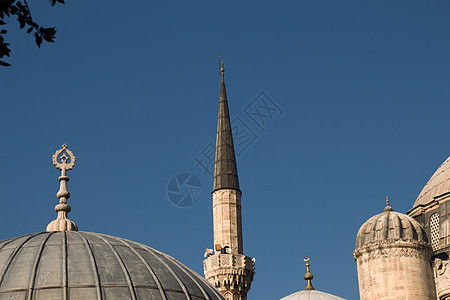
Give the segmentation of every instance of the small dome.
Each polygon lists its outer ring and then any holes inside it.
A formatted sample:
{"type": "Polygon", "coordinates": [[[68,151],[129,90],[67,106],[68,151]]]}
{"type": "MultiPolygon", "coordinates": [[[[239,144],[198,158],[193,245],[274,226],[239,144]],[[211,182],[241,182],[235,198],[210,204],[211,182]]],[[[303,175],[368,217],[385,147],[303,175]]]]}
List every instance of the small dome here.
{"type": "Polygon", "coordinates": [[[424,187],[415,202],[412,209],[413,209],[419,206],[423,206],[428,204],[433,201],[435,197],[445,194],[450,193],[450,156],[436,171],[424,187]]]}
{"type": "Polygon", "coordinates": [[[410,216],[400,213],[392,211],[392,208],[388,205],[383,212],[372,217],[362,225],[358,232],[356,239],[355,249],[360,248],[372,243],[387,240],[394,240],[417,241],[417,242],[427,244],[428,242],[426,234],[422,226],[410,216]]]}
{"type": "Polygon", "coordinates": [[[45,232],[27,235],[0,241],[0,299],[87,299],[92,300],[163,299],[222,300],[223,296],[203,278],[170,256],[144,245],[124,239],[96,233],[71,231],[67,232],[45,232]]]}
{"type": "Polygon", "coordinates": [[[344,300],[346,299],[336,296],[330,294],[315,290],[303,290],[298,292],[297,292],[281,299],[279,300],[344,300]]]}

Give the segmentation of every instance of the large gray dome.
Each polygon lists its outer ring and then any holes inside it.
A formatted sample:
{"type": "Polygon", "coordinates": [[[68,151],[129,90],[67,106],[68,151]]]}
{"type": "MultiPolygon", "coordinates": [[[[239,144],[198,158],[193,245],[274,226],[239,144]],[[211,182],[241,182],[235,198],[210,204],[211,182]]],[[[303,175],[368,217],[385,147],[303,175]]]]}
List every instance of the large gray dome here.
{"type": "Polygon", "coordinates": [[[355,248],[356,249],[366,246],[373,243],[389,240],[401,240],[418,242],[422,244],[428,244],[427,236],[422,226],[415,220],[411,217],[402,213],[394,212],[388,205],[383,212],[372,217],[362,225],[357,234],[355,248]]]}
{"type": "Polygon", "coordinates": [[[0,298],[9,300],[24,299],[32,300],[37,299],[91,300],[159,299],[176,300],[180,299],[203,300],[211,300],[224,299],[222,295],[203,278],[170,256],[144,245],[123,239],[102,234],[86,232],[43,232],[0,241],[0,298]]]}

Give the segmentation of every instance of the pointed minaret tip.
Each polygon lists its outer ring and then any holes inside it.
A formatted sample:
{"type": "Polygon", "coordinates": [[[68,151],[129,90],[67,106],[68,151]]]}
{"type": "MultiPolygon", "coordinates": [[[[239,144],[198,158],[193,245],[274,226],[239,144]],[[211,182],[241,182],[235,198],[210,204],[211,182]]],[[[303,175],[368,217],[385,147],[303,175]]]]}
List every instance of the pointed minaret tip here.
{"type": "Polygon", "coordinates": [[[225,84],[224,79],[224,72],[223,61],[220,61],[220,55],[219,57],[220,71],[222,78],[220,89],[219,104],[219,109],[217,130],[216,149],[215,158],[214,181],[213,192],[220,189],[232,189],[240,191],[238,177],[235,154],[233,142],[231,123],[230,118],[225,84]]]}
{"type": "Polygon", "coordinates": [[[57,219],[49,223],[46,230],[50,232],[59,231],[78,231],[77,225],[72,221],[69,220],[67,216],[71,209],[70,205],[67,204],[67,201],[70,197],[70,192],[68,191],[67,184],[69,177],[65,175],[67,171],[72,169],[75,163],[76,158],[72,152],[68,148],[66,144],[63,144],[61,149],[57,150],[52,157],[53,163],[57,169],[61,170],[61,175],[58,179],[60,182],[60,187],[56,197],[60,199],[59,204],[55,205],[55,210],[58,214],[57,219]]]}

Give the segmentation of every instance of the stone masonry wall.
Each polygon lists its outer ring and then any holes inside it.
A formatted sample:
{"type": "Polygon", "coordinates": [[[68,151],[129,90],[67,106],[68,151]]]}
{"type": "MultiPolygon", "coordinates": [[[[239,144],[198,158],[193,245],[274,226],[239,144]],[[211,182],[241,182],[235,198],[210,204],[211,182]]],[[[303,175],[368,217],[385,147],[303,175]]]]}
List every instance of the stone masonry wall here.
{"type": "Polygon", "coordinates": [[[375,299],[392,300],[406,299],[409,300],[436,300],[436,294],[433,275],[430,261],[432,252],[428,247],[419,244],[408,244],[407,242],[397,241],[390,244],[381,245],[379,244],[355,250],[354,255],[357,265],[360,295],[360,300],[371,300],[375,299]]]}

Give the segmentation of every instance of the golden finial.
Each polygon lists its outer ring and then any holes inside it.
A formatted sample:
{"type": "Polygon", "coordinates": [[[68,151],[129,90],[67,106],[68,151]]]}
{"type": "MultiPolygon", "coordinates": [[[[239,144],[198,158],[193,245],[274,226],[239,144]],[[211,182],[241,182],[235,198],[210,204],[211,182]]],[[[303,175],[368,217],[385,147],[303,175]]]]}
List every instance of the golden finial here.
{"type": "Polygon", "coordinates": [[[67,187],[67,183],[70,177],[66,176],[66,171],[70,170],[73,168],[76,159],[73,153],[68,148],[66,144],[63,144],[61,149],[57,150],[52,157],[53,163],[57,169],[61,170],[61,175],[58,179],[60,182],[60,187],[56,197],[60,199],[59,204],[55,206],[55,210],[58,214],[57,219],[51,222],[47,227],[47,231],[78,231],[76,224],[68,219],[67,216],[71,209],[70,205],[67,204],[67,200],[71,197],[67,187]]]}
{"type": "Polygon", "coordinates": [[[224,66],[224,62],[220,60],[220,53],[218,53],[219,67],[220,68],[219,71],[222,77],[222,81],[224,78],[224,73],[225,71],[224,66]]]}
{"type": "Polygon", "coordinates": [[[311,282],[314,278],[315,277],[311,274],[309,266],[310,266],[309,262],[310,258],[306,256],[303,259],[306,264],[306,273],[304,277],[305,280],[307,280],[307,285],[305,289],[306,290],[314,290],[314,287],[313,287],[311,282]]]}
{"type": "Polygon", "coordinates": [[[386,197],[386,208],[385,206],[384,211],[393,211],[392,207],[389,205],[389,197],[386,197]]]}
{"type": "Polygon", "coordinates": [[[222,81],[224,78],[224,73],[225,71],[224,66],[224,62],[222,61],[220,61],[221,66],[220,73],[221,71],[222,81]]]}

